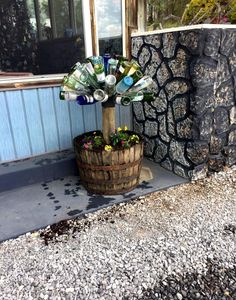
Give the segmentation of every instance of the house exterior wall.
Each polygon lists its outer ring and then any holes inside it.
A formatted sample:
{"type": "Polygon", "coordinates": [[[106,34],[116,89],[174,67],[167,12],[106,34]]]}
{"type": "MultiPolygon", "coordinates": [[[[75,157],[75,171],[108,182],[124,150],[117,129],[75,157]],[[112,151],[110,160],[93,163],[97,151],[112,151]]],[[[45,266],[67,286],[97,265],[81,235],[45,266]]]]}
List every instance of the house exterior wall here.
{"type": "Polygon", "coordinates": [[[155,101],[151,103],[135,103],[134,108],[134,129],[145,137],[145,155],[156,162],[160,163],[164,167],[183,177],[198,178],[205,175],[210,171],[219,171],[225,166],[230,166],[236,163],[236,61],[236,28],[199,28],[187,30],[179,30],[136,36],[132,37],[132,55],[143,67],[145,73],[153,77],[155,84],[153,88],[155,95],[155,101]]]}
{"type": "MultiPolygon", "coordinates": [[[[60,101],[58,96],[59,94],[59,87],[48,87],[46,88],[39,88],[22,90],[0,91],[0,162],[12,161],[46,153],[58,151],[73,148],[72,141],[74,137],[85,132],[102,128],[102,109],[100,104],[84,106],[80,106],[73,102],[60,101]]],[[[116,118],[117,126],[127,125],[131,129],[131,111],[128,107],[116,106],[116,118]]]]}

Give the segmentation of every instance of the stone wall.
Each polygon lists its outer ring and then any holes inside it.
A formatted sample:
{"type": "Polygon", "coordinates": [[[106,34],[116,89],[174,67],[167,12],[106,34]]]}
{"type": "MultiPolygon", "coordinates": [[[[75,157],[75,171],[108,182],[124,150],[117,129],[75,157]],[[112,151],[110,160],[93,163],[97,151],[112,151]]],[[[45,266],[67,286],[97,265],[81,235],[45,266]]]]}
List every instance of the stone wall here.
{"type": "Polygon", "coordinates": [[[155,84],[153,88],[155,95],[155,101],[151,103],[137,103],[133,106],[134,114],[134,129],[145,137],[145,156],[159,163],[164,167],[183,177],[196,178],[203,176],[212,171],[218,171],[226,166],[230,166],[236,163],[236,98],[235,94],[236,70],[236,29],[209,28],[195,29],[162,33],[151,35],[136,36],[132,38],[132,55],[141,65],[145,73],[153,77],[155,84]]]}

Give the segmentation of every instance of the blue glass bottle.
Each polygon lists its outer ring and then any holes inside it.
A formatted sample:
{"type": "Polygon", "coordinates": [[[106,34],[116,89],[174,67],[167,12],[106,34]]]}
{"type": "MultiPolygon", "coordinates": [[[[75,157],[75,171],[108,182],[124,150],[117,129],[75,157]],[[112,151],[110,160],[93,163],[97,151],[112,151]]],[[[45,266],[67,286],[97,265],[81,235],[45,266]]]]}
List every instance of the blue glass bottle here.
{"type": "Polygon", "coordinates": [[[126,92],[133,84],[133,78],[129,76],[125,76],[116,86],[116,91],[118,94],[122,94],[126,92]]]}
{"type": "Polygon", "coordinates": [[[104,67],[106,76],[108,73],[108,62],[111,57],[112,56],[108,53],[105,53],[103,57],[104,61],[104,67]]]}

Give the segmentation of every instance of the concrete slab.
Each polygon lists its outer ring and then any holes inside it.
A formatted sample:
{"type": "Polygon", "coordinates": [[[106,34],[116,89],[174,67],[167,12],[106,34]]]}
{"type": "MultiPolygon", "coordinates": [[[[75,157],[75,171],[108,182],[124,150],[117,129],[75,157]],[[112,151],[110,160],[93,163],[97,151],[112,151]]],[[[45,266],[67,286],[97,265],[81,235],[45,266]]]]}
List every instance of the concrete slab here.
{"type": "Polygon", "coordinates": [[[143,182],[135,189],[131,192],[123,195],[109,196],[91,195],[81,186],[78,176],[73,176],[63,177],[57,180],[39,183],[7,191],[0,193],[0,241],[16,237],[27,232],[36,230],[66,219],[81,216],[89,212],[118,203],[130,200],[149,193],[184,183],[188,182],[188,180],[180,177],[164,169],[157,164],[145,159],[143,165],[152,170],[153,179],[147,182],[143,182]]]}
{"type": "Polygon", "coordinates": [[[70,150],[64,150],[64,151],[49,153],[42,155],[28,158],[16,161],[3,163],[0,164],[0,193],[4,191],[10,190],[32,184],[37,183],[44,181],[54,180],[63,177],[71,175],[78,175],[76,164],[74,151],[70,150]]]}

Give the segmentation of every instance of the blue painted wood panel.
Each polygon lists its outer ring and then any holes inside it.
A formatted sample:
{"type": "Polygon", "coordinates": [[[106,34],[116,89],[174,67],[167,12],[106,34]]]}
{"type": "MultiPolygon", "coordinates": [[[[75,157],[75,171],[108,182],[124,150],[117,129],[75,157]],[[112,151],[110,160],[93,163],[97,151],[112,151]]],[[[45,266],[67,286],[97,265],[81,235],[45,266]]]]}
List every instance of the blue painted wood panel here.
{"type": "Polygon", "coordinates": [[[95,106],[96,112],[97,128],[98,130],[102,130],[102,107],[100,103],[96,103],[95,106]]]}
{"type": "Polygon", "coordinates": [[[14,140],[13,138],[11,124],[8,111],[8,108],[6,104],[6,98],[5,100],[6,95],[3,91],[1,94],[0,92],[0,160],[3,161],[14,160],[16,157],[16,153],[14,145],[14,140]]]}
{"type": "Polygon", "coordinates": [[[43,127],[45,139],[46,147],[46,151],[49,152],[55,151],[59,149],[60,149],[59,144],[59,131],[57,126],[56,115],[56,111],[54,105],[53,96],[53,92],[51,88],[43,88],[45,89],[40,89],[38,90],[39,96],[39,100],[42,117],[43,127]]]}
{"type": "Polygon", "coordinates": [[[78,105],[76,102],[72,101],[71,101],[67,104],[69,105],[70,121],[71,122],[72,138],[73,138],[85,132],[84,122],[83,115],[83,107],[78,105]]]}
{"type": "Polygon", "coordinates": [[[10,120],[12,129],[13,137],[15,144],[16,154],[16,158],[27,157],[32,155],[30,140],[29,133],[27,128],[25,111],[24,108],[23,103],[22,92],[20,91],[13,91],[9,92],[10,91],[6,92],[6,98],[7,104],[9,111],[10,120]]]}
{"type": "Polygon", "coordinates": [[[97,126],[96,115],[96,110],[95,105],[85,105],[87,106],[83,106],[83,114],[84,122],[85,132],[87,132],[91,131],[96,130],[97,126]]]}
{"type": "Polygon", "coordinates": [[[21,93],[23,93],[23,100],[25,109],[26,117],[26,122],[28,129],[31,143],[32,155],[42,154],[40,153],[46,152],[45,140],[44,135],[42,123],[42,118],[40,110],[38,95],[37,90],[35,89],[28,89],[30,90],[25,90],[21,93]]]}
{"type": "MultiPolygon", "coordinates": [[[[102,129],[102,108],[100,103],[88,106],[79,106],[75,101],[68,102],[59,100],[59,87],[44,88],[14,91],[0,92],[0,162],[10,161],[44,153],[67,149],[72,147],[72,141],[74,137],[88,131],[102,129]]],[[[131,107],[124,107],[116,105],[116,127],[126,125],[131,129],[131,107]]]]}
{"type": "Polygon", "coordinates": [[[69,105],[67,101],[61,101],[59,98],[59,89],[57,88],[53,88],[53,98],[56,115],[55,113],[57,123],[59,142],[59,149],[67,149],[72,147],[72,139],[71,126],[69,112],[69,105]]]}

